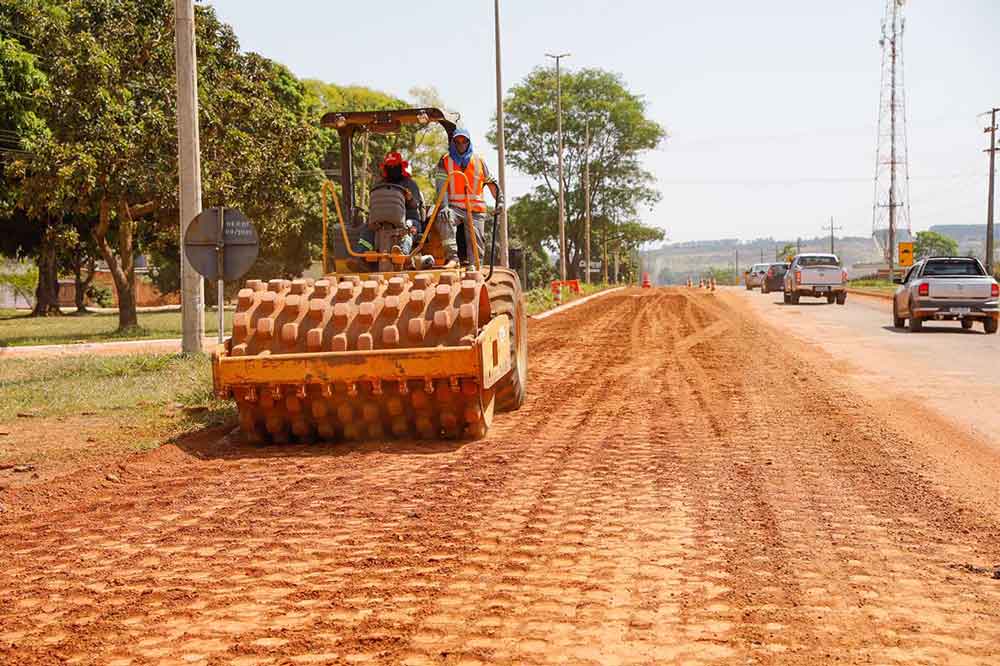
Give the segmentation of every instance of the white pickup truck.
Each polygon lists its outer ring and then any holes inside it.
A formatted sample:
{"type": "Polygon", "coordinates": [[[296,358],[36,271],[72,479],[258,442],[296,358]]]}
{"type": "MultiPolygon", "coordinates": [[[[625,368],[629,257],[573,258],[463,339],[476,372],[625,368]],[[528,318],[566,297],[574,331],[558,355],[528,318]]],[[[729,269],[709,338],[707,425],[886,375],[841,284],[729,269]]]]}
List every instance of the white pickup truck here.
{"type": "Polygon", "coordinates": [[[785,304],[797,304],[801,296],[825,298],[830,303],[846,304],[847,273],[841,267],[838,257],[834,254],[814,253],[803,253],[795,256],[784,277],[783,291],[785,304]]]}
{"type": "Polygon", "coordinates": [[[995,279],[989,276],[978,259],[966,257],[931,257],[919,261],[908,270],[903,278],[895,280],[900,286],[895,292],[893,306],[893,325],[901,329],[908,320],[910,330],[914,332],[921,331],[924,320],[959,320],[964,329],[970,329],[975,321],[981,321],[987,334],[996,333],[1000,314],[1000,287],[995,279]]]}

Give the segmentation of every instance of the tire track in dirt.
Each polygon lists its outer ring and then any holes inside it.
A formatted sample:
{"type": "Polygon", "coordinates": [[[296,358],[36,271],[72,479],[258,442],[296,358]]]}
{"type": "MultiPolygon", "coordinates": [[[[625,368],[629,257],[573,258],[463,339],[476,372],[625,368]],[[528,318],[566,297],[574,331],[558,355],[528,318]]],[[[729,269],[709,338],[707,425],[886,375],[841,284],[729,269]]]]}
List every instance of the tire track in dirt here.
{"type": "MultiPolygon", "coordinates": [[[[690,357],[680,356],[695,392],[724,397],[735,379],[737,395],[767,397],[767,403],[750,400],[734,413],[729,400],[704,405],[715,415],[709,419],[729,432],[728,452],[711,452],[719,461],[711,477],[726,489],[727,506],[715,519],[738,515],[742,524],[729,528],[736,534],[752,530],[758,542],[737,542],[728,557],[735,577],[742,575],[743,639],[757,660],[802,664],[807,658],[885,663],[988,663],[991,650],[1000,644],[1000,636],[962,618],[997,616],[997,591],[971,578],[963,580],[941,566],[941,560],[962,561],[975,556],[959,511],[952,509],[950,535],[933,537],[935,557],[927,558],[928,531],[935,530],[921,514],[927,510],[910,495],[898,495],[903,484],[865,484],[867,465],[859,465],[857,446],[866,449],[868,462],[891,476],[897,465],[871,436],[872,418],[862,412],[843,419],[835,393],[826,388],[817,370],[783,352],[779,345],[736,312],[735,336],[692,348],[690,357]],[[742,364],[748,370],[735,376],[721,359],[736,360],[752,349],[788,373],[761,372],[756,364],[742,364]],[[803,405],[802,395],[815,396],[815,402],[803,405]]],[[[995,540],[984,551],[997,553],[995,540]]]]}
{"type": "MultiPolygon", "coordinates": [[[[303,471],[301,462],[294,468],[288,471],[287,466],[278,473],[271,467],[259,470],[254,473],[245,470],[244,483],[235,495],[238,499],[231,501],[246,506],[242,514],[252,514],[259,521],[268,523],[290,513],[294,513],[294,502],[271,502],[270,507],[264,507],[261,498],[275,496],[275,490],[284,488],[286,492],[278,493],[287,495],[287,487],[303,486],[301,495],[313,495],[313,503],[322,503],[325,498],[313,487],[308,476],[303,479],[303,471]]],[[[451,492],[450,488],[471,489],[477,492],[482,489],[469,483],[469,479],[451,478],[454,469],[466,469],[489,468],[489,460],[461,459],[436,472],[437,476],[432,481],[422,478],[412,469],[406,469],[407,482],[414,483],[416,488],[435,487],[443,488],[442,492],[425,497],[422,501],[401,502],[396,508],[399,514],[405,513],[417,521],[426,516],[433,516],[435,507],[446,502],[469,503],[469,496],[458,496],[451,492]],[[428,512],[424,511],[424,507],[429,507],[428,512]],[[446,497],[449,493],[454,496],[446,497]]],[[[373,542],[378,542],[378,534],[372,534],[366,531],[372,521],[384,521],[386,516],[367,516],[354,510],[342,501],[330,507],[332,513],[339,513],[339,522],[342,528],[355,531],[350,543],[369,544],[368,552],[378,551],[373,542]]],[[[612,308],[604,317],[589,321],[584,320],[584,327],[568,318],[559,325],[551,325],[546,328],[554,332],[558,337],[561,329],[573,327],[579,333],[588,334],[595,323],[594,340],[596,349],[603,350],[606,342],[601,339],[601,320],[621,318],[612,308]]],[[[252,561],[253,553],[248,551],[248,547],[256,545],[273,550],[275,545],[265,540],[256,542],[252,539],[241,548],[240,540],[235,539],[226,545],[234,549],[230,553],[251,558],[250,564],[266,567],[274,567],[276,563],[267,561],[252,561]]],[[[210,524],[222,515],[230,515],[234,513],[228,506],[218,505],[215,511],[203,511],[197,517],[187,521],[185,527],[191,530],[204,523],[210,524]]],[[[565,403],[571,413],[563,414],[563,407],[556,405],[555,409],[542,408],[542,416],[537,420],[549,420],[553,423],[560,423],[572,419],[575,415],[573,408],[575,402],[569,401],[565,403]]],[[[211,502],[212,493],[218,494],[218,488],[210,488],[209,493],[201,494],[186,492],[182,494],[183,503],[191,505],[204,505],[211,502]]],[[[491,442],[487,441],[474,448],[468,447],[463,451],[479,451],[478,458],[488,457],[495,458],[497,454],[490,448],[491,442]]],[[[396,532],[389,530],[392,535],[420,533],[424,541],[434,541],[434,533],[427,530],[432,526],[424,524],[421,530],[396,532]]],[[[588,355],[580,353],[584,351],[577,344],[575,363],[586,372],[595,370],[582,363],[588,355]]],[[[576,384],[572,380],[567,378],[561,363],[558,363],[558,379],[565,384],[576,384]]],[[[380,481],[384,485],[391,486],[395,484],[403,486],[407,483],[394,476],[380,481]]],[[[168,535],[165,540],[170,542],[188,535],[173,533],[168,535]]],[[[539,473],[544,473],[545,467],[534,460],[528,467],[536,467],[539,473]]],[[[321,520],[315,527],[333,528],[333,524],[325,524],[321,520]]],[[[358,610],[349,608],[339,610],[349,614],[358,610]]],[[[354,552],[352,556],[359,557],[365,556],[366,552],[354,552]]],[[[161,550],[165,547],[160,544],[147,544],[161,550]]],[[[229,621],[238,625],[240,619],[228,618],[229,621]]],[[[527,415],[530,424],[530,410],[523,410],[523,414],[527,415]]],[[[600,387],[590,387],[590,391],[599,391],[600,387]]],[[[571,392],[574,386],[561,387],[571,392]]],[[[230,600],[223,599],[221,605],[225,606],[230,600]]],[[[121,561],[119,565],[129,565],[129,561],[121,561]]],[[[472,453],[463,458],[476,458],[472,453]]],[[[274,647],[283,647],[286,643],[282,643],[274,647]]],[[[151,563],[146,557],[142,562],[151,563]]],[[[480,501],[489,498],[479,496],[480,501]]],[[[565,450],[566,444],[562,443],[561,448],[565,450]]],[[[582,404],[588,404],[589,400],[584,400],[582,404]]],[[[335,542],[327,544],[335,547],[335,542]]],[[[353,560],[347,564],[357,564],[353,560]]],[[[344,594],[349,590],[339,590],[344,594]]],[[[540,336],[544,342],[546,336],[540,336]]],[[[602,364],[606,361],[600,358],[602,364]]],[[[432,550],[431,546],[425,550],[432,550]]]]}
{"type": "Polygon", "coordinates": [[[498,417],[488,439],[463,445],[411,443],[263,449],[222,444],[190,451],[189,458],[41,515],[18,514],[0,529],[0,663],[163,664],[295,664],[299,663],[470,664],[990,663],[1000,643],[1000,586],[983,574],[999,553],[998,524],[942,495],[900,456],[906,440],[801,357],[782,348],[773,333],[723,296],[693,290],[631,289],[529,326],[532,362],[528,405],[518,413],[498,417]]]}

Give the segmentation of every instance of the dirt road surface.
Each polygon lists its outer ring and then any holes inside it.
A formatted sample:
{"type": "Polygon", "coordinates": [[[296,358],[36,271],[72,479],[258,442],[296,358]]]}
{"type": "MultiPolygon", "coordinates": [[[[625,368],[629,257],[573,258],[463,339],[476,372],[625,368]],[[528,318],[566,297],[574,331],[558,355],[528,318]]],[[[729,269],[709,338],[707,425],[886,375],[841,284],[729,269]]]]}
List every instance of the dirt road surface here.
{"type": "MultiPolygon", "coordinates": [[[[486,440],[454,445],[408,443],[274,448],[239,447],[209,435],[131,459],[108,481],[79,479],[3,496],[7,509],[0,521],[0,659],[3,663],[168,664],[996,664],[1000,651],[1000,521],[987,488],[997,488],[997,458],[979,471],[964,447],[944,464],[929,454],[933,432],[916,441],[905,426],[855,391],[856,378],[827,371],[824,351],[803,341],[785,342],[741,294],[631,288],[530,326],[532,365],[528,405],[517,414],[500,415],[486,440]],[[961,493],[953,491],[955,469],[984,475],[961,493]]],[[[964,435],[942,430],[941,447],[964,435]]]]}

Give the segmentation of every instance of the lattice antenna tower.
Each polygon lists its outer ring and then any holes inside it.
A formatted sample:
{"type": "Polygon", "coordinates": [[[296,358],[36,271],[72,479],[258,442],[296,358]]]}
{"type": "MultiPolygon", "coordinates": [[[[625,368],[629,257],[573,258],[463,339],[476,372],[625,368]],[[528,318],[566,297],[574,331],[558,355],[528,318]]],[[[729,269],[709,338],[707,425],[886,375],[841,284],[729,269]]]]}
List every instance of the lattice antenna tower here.
{"type": "Polygon", "coordinates": [[[880,96],[876,150],[875,187],[873,207],[873,237],[886,259],[895,265],[898,231],[905,230],[907,237],[911,234],[906,106],[903,60],[903,36],[905,28],[904,6],[906,0],[886,0],[881,35],[882,60],[880,96]]]}

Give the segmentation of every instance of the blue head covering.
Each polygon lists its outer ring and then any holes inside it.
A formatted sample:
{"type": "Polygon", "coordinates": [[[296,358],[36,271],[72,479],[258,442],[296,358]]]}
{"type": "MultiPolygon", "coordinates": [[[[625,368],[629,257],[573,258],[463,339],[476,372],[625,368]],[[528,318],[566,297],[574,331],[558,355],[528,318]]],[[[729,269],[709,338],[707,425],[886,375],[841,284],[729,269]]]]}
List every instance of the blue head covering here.
{"type": "Polygon", "coordinates": [[[449,144],[449,154],[452,160],[463,169],[467,167],[473,155],[473,148],[470,132],[464,128],[460,128],[455,130],[452,136],[452,140],[449,144]],[[468,140],[468,146],[464,153],[458,153],[454,141],[454,137],[462,136],[468,140]]]}

